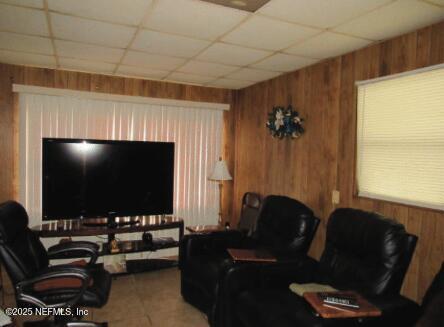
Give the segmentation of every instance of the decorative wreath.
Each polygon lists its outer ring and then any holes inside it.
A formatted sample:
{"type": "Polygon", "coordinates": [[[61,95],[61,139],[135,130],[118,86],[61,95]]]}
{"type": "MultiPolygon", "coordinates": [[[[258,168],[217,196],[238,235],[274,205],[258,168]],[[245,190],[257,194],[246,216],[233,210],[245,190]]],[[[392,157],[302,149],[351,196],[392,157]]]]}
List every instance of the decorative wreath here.
{"type": "Polygon", "coordinates": [[[290,104],[287,108],[277,106],[273,107],[272,111],[268,115],[268,120],[266,124],[267,128],[269,129],[272,136],[281,139],[285,137],[297,138],[303,134],[304,130],[303,125],[304,119],[300,118],[298,112],[293,110],[293,108],[290,104]]]}

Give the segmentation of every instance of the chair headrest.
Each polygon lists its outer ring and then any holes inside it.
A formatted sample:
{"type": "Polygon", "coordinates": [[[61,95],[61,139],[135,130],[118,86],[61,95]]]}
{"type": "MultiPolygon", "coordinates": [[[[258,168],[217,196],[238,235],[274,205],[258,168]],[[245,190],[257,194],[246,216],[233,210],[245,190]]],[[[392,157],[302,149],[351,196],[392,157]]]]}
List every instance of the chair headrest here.
{"type": "Polygon", "coordinates": [[[259,194],[250,192],[248,192],[244,194],[242,202],[245,206],[258,209],[260,207],[261,201],[259,194]]]}
{"type": "Polygon", "coordinates": [[[16,237],[16,235],[23,231],[27,227],[28,223],[28,216],[23,206],[18,203],[14,201],[8,201],[0,204],[0,243],[8,243],[16,237]]]}
{"type": "Polygon", "coordinates": [[[275,195],[269,195],[264,200],[257,219],[257,228],[255,232],[254,237],[261,245],[269,248],[281,255],[289,255],[297,252],[304,253],[308,249],[317,225],[317,220],[314,216],[312,210],[299,201],[285,196],[275,195]]]}
{"type": "Polygon", "coordinates": [[[378,256],[382,259],[385,257],[390,257],[397,254],[397,251],[405,251],[406,241],[408,236],[403,225],[392,219],[387,218],[375,212],[369,212],[357,209],[347,208],[338,208],[330,216],[327,227],[327,242],[342,250],[354,252],[356,254],[378,256]]]}
{"type": "Polygon", "coordinates": [[[303,203],[299,201],[286,196],[276,195],[269,195],[263,200],[262,207],[262,214],[267,213],[273,213],[275,217],[280,217],[292,216],[290,217],[299,216],[313,216],[313,211],[303,203]]]}

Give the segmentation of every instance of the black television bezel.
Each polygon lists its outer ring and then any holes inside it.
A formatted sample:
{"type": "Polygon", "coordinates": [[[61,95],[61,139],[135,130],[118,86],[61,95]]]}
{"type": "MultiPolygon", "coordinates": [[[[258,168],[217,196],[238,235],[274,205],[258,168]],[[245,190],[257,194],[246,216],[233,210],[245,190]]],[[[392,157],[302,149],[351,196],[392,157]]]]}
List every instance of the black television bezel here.
{"type": "Polygon", "coordinates": [[[128,140],[107,140],[99,139],[77,138],[48,138],[44,137],[41,142],[42,164],[42,182],[41,186],[42,190],[42,221],[49,221],[69,219],[80,219],[99,218],[124,217],[154,215],[169,215],[173,214],[174,192],[174,175],[175,153],[175,142],[168,142],[128,140]],[[83,141],[94,144],[128,144],[141,143],[139,144],[154,143],[159,144],[159,143],[171,145],[172,147],[172,163],[171,182],[172,196],[169,211],[160,213],[147,213],[134,211],[120,212],[110,212],[94,215],[68,215],[61,217],[53,217],[45,214],[45,201],[48,201],[47,197],[48,195],[44,184],[45,174],[45,170],[47,163],[44,154],[44,146],[45,142],[70,143],[83,143],[83,141]]]}

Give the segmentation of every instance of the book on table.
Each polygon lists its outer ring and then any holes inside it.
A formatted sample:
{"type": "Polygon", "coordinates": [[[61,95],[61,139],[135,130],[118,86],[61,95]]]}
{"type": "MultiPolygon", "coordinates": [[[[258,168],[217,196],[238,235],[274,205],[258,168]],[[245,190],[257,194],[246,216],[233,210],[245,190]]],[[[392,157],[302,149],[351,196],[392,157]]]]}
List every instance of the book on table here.
{"type": "Polygon", "coordinates": [[[336,289],[327,284],[309,283],[302,284],[296,283],[292,283],[289,287],[291,291],[292,291],[300,296],[307,292],[315,292],[324,304],[335,306],[353,308],[359,308],[356,296],[353,294],[346,293],[342,293],[336,289]]]}
{"type": "Polygon", "coordinates": [[[302,297],[305,292],[324,292],[322,293],[329,292],[333,292],[337,291],[337,290],[329,285],[325,284],[313,283],[306,283],[302,284],[298,283],[293,283],[289,285],[290,290],[298,295],[302,297]]]}

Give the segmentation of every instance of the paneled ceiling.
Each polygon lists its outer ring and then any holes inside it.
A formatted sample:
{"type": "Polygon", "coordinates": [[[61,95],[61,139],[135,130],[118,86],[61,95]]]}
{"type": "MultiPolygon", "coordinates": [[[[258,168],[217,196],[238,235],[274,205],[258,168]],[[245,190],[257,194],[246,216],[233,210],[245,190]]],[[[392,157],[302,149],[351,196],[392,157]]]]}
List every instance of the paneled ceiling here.
{"type": "MultiPolygon", "coordinates": [[[[378,41],[396,36],[439,21],[444,20],[444,0],[270,0],[254,13],[199,0],[0,0],[0,62],[89,72],[226,88],[238,89],[314,63],[320,60],[352,51],[378,41]]],[[[232,2],[241,6],[245,0],[232,2]]]]}

